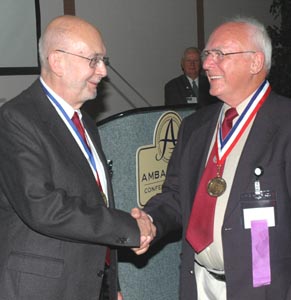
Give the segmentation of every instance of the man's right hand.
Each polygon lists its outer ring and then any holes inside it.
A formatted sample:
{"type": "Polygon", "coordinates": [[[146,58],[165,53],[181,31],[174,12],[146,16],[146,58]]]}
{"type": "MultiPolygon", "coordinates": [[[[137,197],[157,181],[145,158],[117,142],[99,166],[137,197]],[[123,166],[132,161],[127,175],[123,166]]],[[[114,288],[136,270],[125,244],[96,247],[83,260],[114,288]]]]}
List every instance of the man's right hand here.
{"type": "Polygon", "coordinates": [[[152,222],[150,218],[145,212],[138,208],[132,208],[131,213],[132,217],[135,218],[139,227],[141,236],[140,237],[140,244],[139,248],[132,248],[133,251],[138,255],[144,254],[149,248],[150,246],[151,241],[153,240],[156,235],[156,228],[154,224],[152,222]]]}

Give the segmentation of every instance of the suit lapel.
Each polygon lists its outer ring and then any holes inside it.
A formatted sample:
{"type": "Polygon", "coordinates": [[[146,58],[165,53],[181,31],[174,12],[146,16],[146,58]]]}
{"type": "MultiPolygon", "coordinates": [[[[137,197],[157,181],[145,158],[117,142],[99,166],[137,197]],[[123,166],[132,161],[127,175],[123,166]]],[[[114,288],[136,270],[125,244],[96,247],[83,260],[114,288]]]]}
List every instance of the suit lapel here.
{"type": "Polygon", "coordinates": [[[43,122],[48,129],[51,135],[59,145],[61,150],[62,148],[64,157],[71,159],[73,165],[75,164],[81,175],[83,172],[83,178],[91,179],[94,184],[96,185],[95,179],[93,175],[90,167],[87,161],[78,145],[61,118],[60,117],[53,106],[48,99],[43,90],[39,81],[34,84],[32,91],[37,95],[31,97],[35,107],[40,117],[41,122],[43,122]]]}
{"type": "Polygon", "coordinates": [[[190,92],[189,97],[193,92],[193,90],[191,85],[188,79],[185,75],[182,75],[181,78],[182,85],[183,89],[185,89],[190,92]]]}
{"type": "Polygon", "coordinates": [[[278,126],[276,120],[272,120],[272,114],[274,101],[270,95],[269,97],[263,105],[257,114],[245,145],[242,152],[234,179],[225,215],[225,219],[227,219],[240,202],[240,197],[242,193],[250,192],[254,192],[254,188],[253,184],[254,178],[253,172],[256,166],[265,165],[264,160],[266,151],[269,147],[273,138],[278,130],[278,126]]]}
{"type": "Polygon", "coordinates": [[[113,197],[113,193],[112,189],[111,184],[109,184],[111,181],[107,165],[107,161],[102,149],[100,138],[97,127],[89,116],[85,113],[83,113],[83,122],[86,129],[92,141],[100,159],[103,165],[106,178],[109,198],[108,200],[109,200],[110,207],[113,207],[113,200],[112,202],[113,197]]]}

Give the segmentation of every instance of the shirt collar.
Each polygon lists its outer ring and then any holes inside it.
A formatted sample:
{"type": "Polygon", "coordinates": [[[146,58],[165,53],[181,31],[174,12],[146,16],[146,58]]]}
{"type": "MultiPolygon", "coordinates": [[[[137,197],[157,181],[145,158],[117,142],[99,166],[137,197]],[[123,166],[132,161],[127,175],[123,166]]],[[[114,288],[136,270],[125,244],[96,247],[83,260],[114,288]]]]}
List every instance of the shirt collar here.
{"type": "MultiPolygon", "coordinates": [[[[40,81],[49,92],[58,102],[64,110],[70,119],[73,117],[75,111],[72,107],[72,106],[68,104],[65,100],[53,91],[45,82],[42,77],[40,77],[40,81]]],[[[76,111],[78,114],[80,119],[82,119],[82,115],[80,110],[76,110],[76,111]]],[[[54,103],[49,99],[52,104],[54,103]]]]}
{"type": "MultiPolygon", "coordinates": [[[[258,90],[255,90],[255,91],[239,104],[236,108],[236,109],[238,113],[238,115],[241,115],[244,110],[253,96],[256,92],[258,90]]],[[[225,103],[224,104],[222,108],[221,113],[223,114],[225,113],[227,109],[231,108],[232,107],[225,103]]]]}
{"type": "MultiPolygon", "coordinates": [[[[192,85],[193,79],[186,75],[186,77],[189,81],[192,87],[192,85]]],[[[195,80],[194,78],[194,80],[197,86],[199,82],[198,76],[195,80]]]]}

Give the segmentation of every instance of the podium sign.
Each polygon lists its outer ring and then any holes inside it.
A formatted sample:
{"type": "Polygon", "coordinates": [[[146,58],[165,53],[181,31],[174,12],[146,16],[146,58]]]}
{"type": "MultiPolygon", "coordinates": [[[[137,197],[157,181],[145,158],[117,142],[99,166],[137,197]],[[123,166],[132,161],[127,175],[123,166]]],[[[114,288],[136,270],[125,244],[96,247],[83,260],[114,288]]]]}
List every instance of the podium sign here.
{"type": "Polygon", "coordinates": [[[140,207],[144,207],[148,200],[157,193],[161,192],[163,183],[165,179],[167,167],[168,163],[177,140],[178,131],[181,121],[181,117],[174,110],[169,112],[165,112],[159,119],[156,125],[153,136],[153,144],[139,147],[136,154],[137,176],[137,200],[140,207]]]}

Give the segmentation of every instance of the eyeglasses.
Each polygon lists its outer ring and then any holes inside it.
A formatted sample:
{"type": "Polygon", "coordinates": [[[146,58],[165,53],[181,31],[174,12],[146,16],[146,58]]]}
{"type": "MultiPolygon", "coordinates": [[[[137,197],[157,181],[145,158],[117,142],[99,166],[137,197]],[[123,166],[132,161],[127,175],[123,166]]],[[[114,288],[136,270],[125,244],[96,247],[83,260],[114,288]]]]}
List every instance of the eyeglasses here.
{"type": "Polygon", "coordinates": [[[202,60],[205,60],[210,54],[213,60],[214,59],[216,61],[221,61],[223,60],[225,56],[232,55],[247,53],[256,53],[256,51],[251,50],[243,51],[233,52],[225,53],[218,49],[215,49],[211,50],[206,50],[202,51],[202,55],[201,56],[202,60]]]}
{"type": "Polygon", "coordinates": [[[91,68],[95,68],[101,61],[106,65],[110,64],[109,63],[109,57],[105,57],[100,55],[101,54],[95,54],[93,58],[90,58],[80,55],[68,52],[64,50],[58,49],[57,49],[54,51],[60,52],[71,55],[85,59],[89,61],[89,65],[91,68]]]}

